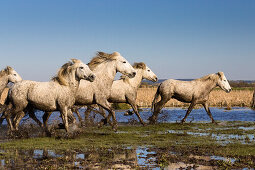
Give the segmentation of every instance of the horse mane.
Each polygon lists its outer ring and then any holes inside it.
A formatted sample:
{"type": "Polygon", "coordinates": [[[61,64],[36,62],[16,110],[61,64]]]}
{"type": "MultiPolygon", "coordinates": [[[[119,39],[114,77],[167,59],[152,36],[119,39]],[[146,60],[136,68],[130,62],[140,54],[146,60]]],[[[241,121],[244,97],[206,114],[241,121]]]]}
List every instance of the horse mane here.
{"type": "Polygon", "coordinates": [[[14,69],[12,67],[8,66],[6,68],[0,71],[0,77],[2,77],[2,76],[10,74],[10,72],[14,69]]]}
{"type": "Polygon", "coordinates": [[[219,73],[211,74],[207,75],[202,77],[198,79],[193,80],[196,81],[208,81],[209,80],[214,81],[218,81],[218,79],[222,77],[224,74],[223,72],[217,72],[219,73]]]}
{"type": "Polygon", "coordinates": [[[119,52],[115,52],[111,54],[110,54],[103,52],[99,52],[101,51],[97,52],[95,58],[94,56],[88,64],[89,68],[93,71],[98,65],[104,62],[106,62],[110,61],[115,60],[115,57],[121,54],[117,53],[119,52]]]}
{"type": "MultiPolygon", "coordinates": [[[[145,70],[146,68],[146,64],[142,62],[138,62],[140,63],[135,63],[132,65],[134,69],[141,69],[145,70]]],[[[129,77],[125,75],[121,75],[120,78],[120,80],[127,81],[129,80],[129,77]]]]}
{"type": "Polygon", "coordinates": [[[133,64],[133,68],[137,69],[141,69],[145,70],[146,68],[146,64],[142,62],[138,62],[140,63],[135,63],[133,64]]]}
{"type": "Polygon", "coordinates": [[[81,61],[76,59],[72,59],[71,58],[72,62],[65,63],[59,70],[56,76],[55,76],[50,80],[57,82],[61,85],[68,86],[68,82],[67,84],[66,79],[65,77],[69,74],[70,74],[73,69],[73,65],[76,63],[81,62],[81,61]]]}

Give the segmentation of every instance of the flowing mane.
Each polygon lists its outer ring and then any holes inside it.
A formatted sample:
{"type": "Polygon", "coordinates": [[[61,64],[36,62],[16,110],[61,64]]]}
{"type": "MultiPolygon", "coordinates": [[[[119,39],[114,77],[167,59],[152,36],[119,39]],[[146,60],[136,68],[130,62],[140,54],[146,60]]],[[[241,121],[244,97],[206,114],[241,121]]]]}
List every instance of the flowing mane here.
{"type": "Polygon", "coordinates": [[[6,68],[0,71],[0,77],[1,77],[7,74],[7,75],[11,73],[9,72],[13,70],[13,68],[9,66],[6,67],[6,68]]]}
{"type": "Polygon", "coordinates": [[[137,69],[141,69],[145,70],[146,68],[146,64],[142,62],[138,62],[140,63],[135,63],[133,64],[133,68],[137,69]]]}
{"type": "Polygon", "coordinates": [[[217,74],[210,74],[202,77],[194,80],[195,81],[209,81],[207,80],[217,81],[219,79],[219,75],[218,74],[220,73],[215,73],[217,74]]]}
{"type": "MultiPolygon", "coordinates": [[[[135,63],[133,64],[133,68],[137,69],[141,69],[145,70],[146,68],[146,64],[142,62],[138,62],[140,63],[135,63]]],[[[120,80],[122,80],[126,82],[129,81],[129,77],[125,75],[121,75],[120,78],[120,80]]]]}
{"type": "Polygon", "coordinates": [[[72,62],[65,63],[59,70],[56,76],[55,76],[50,80],[57,82],[61,85],[68,86],[68,82],[67,84],[66,79],[65,77],[69,74],[70,74],[74,67],[73,67],[75,63],[81,62],[81,61],[76,59],[72,59],[71,58],[72,62]]]}
{"type": "Polygon", "coordinates": [[[115,60],[115,57],[121,54],[117,53],[119,52],[115,52],[111,54],[110,54],[103,52],[97,52],[96,56],[91,59],[91,60],[88,64],[89,68],[93,71],[98,65],[104,62],[115,60]]]}

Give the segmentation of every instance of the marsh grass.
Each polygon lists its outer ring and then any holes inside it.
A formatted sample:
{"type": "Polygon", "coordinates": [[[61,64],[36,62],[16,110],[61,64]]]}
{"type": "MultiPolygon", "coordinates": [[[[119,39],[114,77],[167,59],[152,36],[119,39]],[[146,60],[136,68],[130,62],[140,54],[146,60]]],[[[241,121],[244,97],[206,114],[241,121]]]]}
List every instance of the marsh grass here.
{"type": "MultiPolygon", "coordinates": [[[[237,106],[238,107],[250,107],[251,105],[252,98],[253,92],[251,89],[247,88],[243,88],[242,90],[234,90],[229,93],[224,92],[223,90],[217,89],[213,90],[210,95],[209,98],[209,102],[210,106],[219,107],[225,107],[229,108],[237,106]]],[[[158,88],[138,88],[137,102],[140,107],[151,107],[151,104],[157,89],[158,88]]],[[[171,99],[170,101],[166,103],[165,107],[187,107],[190,105],[189,104],[178,101],[174,99],[171,99]]]]}
{"type": "MultiPolygon", "coordinates": [[[[248,138],[249,133],[254,134],[253,130],[243,130],[238,127],[244,127],[251,128],[255,126],[255,122],[219,122],[218,125],[207,123],[187,123],[183,124],[175,123],[162,123],[155,125],[141,126],[135,125],[131,126],[127,124],[121,124],[117,133],[113,132],[109,125],[99,129],[96,127],[90,127],[82,128],[79,134],[74,137],[59,136],[47,137],[38,137],[23,139],[17,139],[0,143],[0,159],[5,159],[10,158],[10,160],[16,159],[18,152],[25,153],[30,150],[33,155],[35,149],[44,151],[53,150],[57,153],[64,156],[57,158],[58,166],[62,167],[62,163],[69,163],[71,159],[77,157],[70,154],[77,155],[79,153],[88,152],[95,153],[95,158],[88,158],[88,161],[103,162],[102,165],[112,163],[114,153],[118,157],[120,150],[131,148],[137,148],[141,146],[150,148],[156,152],[157,162],[162,167],[166,167],[171,162],[183,162],[206,165],[220,167],[224,169],[230,167],[235,168],[254,167],[255,163],[255,158],[251,155],[255,155],[255,141],[248,138]],[[199,133],[232,134],[237,135],[246,135],[245,144],[239,140],[225,139],[232,142],[226,144],[210,136],[192,135],[188,132],[199,133]],[[192,155],[199,155],[207,157],[211,155],[217,155],[226,158],[233,158],[236,160],[234,163],[220,160],[218,161],[208,161],[192,158],[192,155]],[[172,133],[168,131],[180,131],[183,133],[172,133]],[[100,158],[98,155],[100,151],[100,158]],[[105,156],[101,157],[103,153],[105,156]]],[[[31,168],[35,165],[42,165],[32,158],[25,158],[25,161],[30,160],[31,168]]],[[[56,130],[58,135],[63,130],[56,130]]],[[[49,162],[43,162],[47,165],[52,166],[49,162]]],[[[70,163],[69,167],[74,167],[72,163],[70,163]]],[[[135,153],[135,149],[130,151],[135,153]]],[[[120,163],[124,164],[127,162],[122,162],[120,163]]]]}

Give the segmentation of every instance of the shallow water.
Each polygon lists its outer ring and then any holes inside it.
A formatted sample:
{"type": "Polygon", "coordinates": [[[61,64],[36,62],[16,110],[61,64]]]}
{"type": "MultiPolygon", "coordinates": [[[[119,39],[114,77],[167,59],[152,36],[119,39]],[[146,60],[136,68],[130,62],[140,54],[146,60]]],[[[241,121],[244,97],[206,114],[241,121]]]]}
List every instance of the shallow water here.
{"type": "MultiPolygon", "coordinates": [[[[255,111],[249,108],[237,107],[233,107],[232,110],[226,110],[223,108],[211,107],[210,109],[212,113],[213,118],[217,121],[255,121],[255,111]]],[[[185,116],[187,109],[177,108],[164,108],[159,115],[158,120],[158,122],[178,122],[185,116]]],[[[186,122],[195,122],[206,121],[210,122],[211,121],[204,108],[201,108],[197,109],[193,109],[189,116],[187,117],[186,122]]],[[[120,110],[121,111],[116,111],[116,118],[118,122],[130,122],[135,121],[135,122],[139,121],[136,115],[134,114],[130,116],[123,116],[126,111],[120,110]]],[[[149,108],[143,108],[140,112],[141,117],[145,122],[152,114],[149,108]]],[[[59,112],[53,112],[53,113],[49,119],[49,123],[53,123],[51,122],[56,121],[62,122],[59,112]]],[[[92,112],[91,117],[96,121],[100,121],[102,118],[102,116],[98,114],[94,115],[92,112]]],[[[42,115],[45,113],[41,111],[37,111],[36,114],[37,118],[42,121],[42,115]]],[[[30,120],[27,115],[22,121],[23,122],[27,122],[25,121],[30,120]]],[[[81,108],[79,113],[84,113],[85,109],[86,108],[81,108]]],[[[81,115],[84,120],[84,114],[81,114],[81,115]]],[[[6,121],[4,121],[3,124],[6,124],[6,121]]]]}
{"type": "MultiPolygon", "coordinates": [[[[128,147],[120,149],[113,148],[109,149],[102,149],[85,151],[73,150],[69,151],[43,150],[39,149],[33,150],[0,150],[0,165],[0,169],[16,168],[36,168],[40,169],[49,168],[58,169],[59,167],[89,169],[93,168],[124,169],[133,169],[137,168],[154,169],[159,169],[163,168],[170,169],[178,169],[182,168],[191,169],[213,169],[218,162],[221,161],[231,165],[239,161],[233,157],[224,157],[217,155],[196,155],[192,154],[186,155],[177,151],[160,149],[153,146],[140,146],[138,147],[128,147]],[[7,152],[15,153],[15,156],[10,158],[2,157],[7,152]],[[164,155],[169,156],[166,162],[162,161],[164,155]]],[[[208,136],[214,139],[223,145],[238,141],[244,144],[255,143],[254,134],[230,134],[208,133],[207,129],[201,132],[198,127],[195,132],[191,131],[174,130],[170,129],[167,131],[161,133],[175,133],[186,134],[194,136],[208,136]]],[[[226,110],[223,108],[211,108],[212,115],[216,121],[255,121],[255,111],[248,108],[236,107],[231,110],[226,110]]],[[[159,116],[158,121],[161,122],[178,122],[185,116],[186,109],[178,108],[165,108],[159,116]]],[[[202,107],[201,109],[194,109],[187,119],[187,122],[210,122],[210,118],[202,107]]],[[[131,116],[124,116],[125,111],[120,111],[116,113],[117,122],[137,122],[138,120],[135,114],[131,116]]],[[[145,107],[140,113],[142,118],[146,121],[151,115],[151,110],[145,107]]],[[[62,122],[58,112],[54,112],[50,118],[49,123],[56,122],[62,122]]],[[[246,127],[242,126],[237,127],[237,129],[245,131],[251,131],[255,130],[254,126],[246,127]]],[[[40,120],[44,112],[37,111],[37,116],[40,120]]],[[[99,115],[95,115],[95,121],[100,121],[102,117],[99,115]]],[[[32,123],[31,119],[24,119],[22,123],[32,123]]],[[[226,129],[231,129],[231,127],[223,127],[226,129]]],[[[86,109],[81,109],[81,113],[86,109]]],[[[124,133],[119,131],[116,133],[124,133]]]]}
{"type": "MultiPolygon", "coordinates": [[[[160,169],[165,168],[170,169],[174,169],[196,167],[196,169],[202,169],[213,168],[214,166],[212,162],[217,163],[217,161],[221,161],[226,162],[232,164],[237,160],[234,158],[225,157],[214,155],[201,156],[192,154],[188,155],[184,155],[181,153],[172,152],[171,150],[166,150],[158,149],[151,147],[140,146],[142,147],[130,147],[122,149],[113,148],[109,149],[103,149],[83,151],[70,151],[62,152],[64,151],[44,150],[30,150],[26,151],[20,150],[15,150],[15,156],[10,158],[0,159],[0,168],[27,168],[31,167],[36,168],[53,168],[53,169],[62,167],[71,168],[78,168],[83,169],[87,168],[91,169],[95,168],[114,169],[135,169],[133,168],[160,169]],[[168,156],[173,157],[173,159],[167,162],[161,163],[161,155],[168,154],[168,156]],[[189,159],[196,160],[195,163],[189,163],[189,159]]],[[[5,152],[11,152],[9,150],[5,152]]]]}

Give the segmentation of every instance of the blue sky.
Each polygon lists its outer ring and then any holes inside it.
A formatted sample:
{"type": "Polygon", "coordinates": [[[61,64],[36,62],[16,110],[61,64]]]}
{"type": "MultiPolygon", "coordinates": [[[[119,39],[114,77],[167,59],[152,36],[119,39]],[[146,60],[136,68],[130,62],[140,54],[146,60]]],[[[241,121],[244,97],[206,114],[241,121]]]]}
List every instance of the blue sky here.
{"type": "Polygon", "coordinates": [[[14,67],[24,79],[46,81],[55,74],[58,68],[71,58],[79,58],[87,64],[97,51],[111,52],[116,51],[120,52],[130,63],[143,61],[161,78],[197,78],[207,74],[219,71],[224,71],[228,79],[237,80],[255,80],[255,74],[254,66],[255,60],[255,1],[250,0],[151,0],[47,0],[2,0],[0,4],[0,68],[10,65],[14,67]]]}

